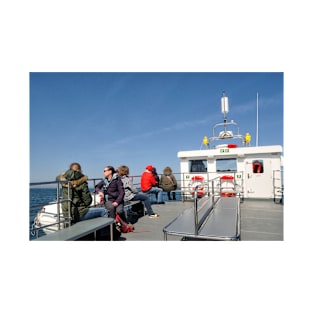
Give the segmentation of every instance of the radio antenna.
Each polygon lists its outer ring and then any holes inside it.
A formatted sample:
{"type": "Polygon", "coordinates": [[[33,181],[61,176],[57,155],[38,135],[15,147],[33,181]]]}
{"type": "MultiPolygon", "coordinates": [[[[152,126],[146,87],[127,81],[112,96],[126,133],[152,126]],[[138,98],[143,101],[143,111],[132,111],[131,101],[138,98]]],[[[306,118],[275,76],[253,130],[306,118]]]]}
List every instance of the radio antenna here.
{"type": "Polygon", "coordinates": [[[258,146],[258,92],[257,92],[256,107],[256,112],[257,110],[256,115],[256,146],[258,146]]]}

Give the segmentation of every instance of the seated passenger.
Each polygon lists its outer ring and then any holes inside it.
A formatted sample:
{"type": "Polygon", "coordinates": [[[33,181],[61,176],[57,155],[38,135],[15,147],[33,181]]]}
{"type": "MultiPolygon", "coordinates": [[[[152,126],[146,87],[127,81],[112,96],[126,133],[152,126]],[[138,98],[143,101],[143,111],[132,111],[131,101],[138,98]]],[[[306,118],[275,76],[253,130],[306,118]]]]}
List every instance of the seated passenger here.
{"type": "Polygon", "coordinates": [[[124,213],[124,188],[121,179],[116,172],[113,166],[106,166],[103,172],[104,179],[95,186],[95,192],[98,192],[99,196],[103,199],[104,204],[109,213],[109,217],[115,218],[116,214],[123,215],[124,213]]]}
{"type": "Polygon", "coordinates": [[[147,165],[146,170],[142,173],[141,180],[141,189],[144,194],[155,194],[157,198],[157,204],[164,204],[163,197],[163,191],[161,188],[157,187],[157,182],[154,177],[152,172],[153,170],[153,166],[151,165],[147,165]]]}
{"type": "Polygon", "coordinates": [[[175,177],[172,172],[172,169],[168,166],[164,168],[163,173],[161,176],[160,183],[160,185],[159,185],[163,190],[163,191],[167,192],[168,198],[168,200],[176,200],[176,195],[174,191],[177,189],[177,181],[175,177]],[[171,197],[171,192],[173,197],[172,199],[171,197]]]}
{"type": "Polygon", "coordinates": [[[98,217],[109,217],[106,208],[101,208],[89,207],[92,202],[92,197],[87,184],[88,176],[83,175],[80,164],[75,162],[70,165],[70,169],[60,175],[55,179],[60,180],[69,180],[70,189],[67,183],[62,183],[62,199],[64,200],[69,199],[69,201],[62,201],[62,209],[64,217],[70,216],[75,223],[80,221],[98,217]]]}
{"type": "Polygon", "coordinates": [[[142,193],[139,193],[137,189],[134,185],[132,181],[129,177],[129,169],[127,166],[123,165],[118,168],[118,173],[120,176],[123,183],[124,188],[125,192],[124,200],[127,201],[135,201],[140,200],[138,201],[144,202],[144,204],[147,210],[149,217],[154,218],[159,217],[159,215],[155,213],[154,212],[151,206],[149,196],[142,193]]]}
{"type": "MultiPolygon", "coordinates": [[[[95,191],[99,193],[100,197],[103,198],[105,207],[107,208],[110,217],[115,218],[117,212],[119,216],[123,222],[127,223],[127,219],[124,210],[124,197],[125,193],[123,184],[120,176],[116,172],[113,166],[106,166],[104,170],[104,180],[96,185],[95,191]]],[[[117,222],[117,227],[115,228],[119,231],[122,231],[117,222]]],[[[133,229],[132,223],[128,223],[130,229],[133,229]]]]}

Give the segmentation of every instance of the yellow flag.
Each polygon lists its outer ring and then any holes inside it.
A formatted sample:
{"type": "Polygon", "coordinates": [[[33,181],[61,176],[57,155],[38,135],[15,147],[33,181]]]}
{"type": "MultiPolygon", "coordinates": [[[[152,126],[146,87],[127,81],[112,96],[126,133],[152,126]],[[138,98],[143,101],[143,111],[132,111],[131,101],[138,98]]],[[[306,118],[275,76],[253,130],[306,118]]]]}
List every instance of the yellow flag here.
{"type": "Polygon", "coordinates": [[[209,140],[207,136],[204,136],[203,140],[203,144],[207,146],[208,146],[209,142],[209,140]]]}
{"type": "Polygon", "coordinates": [[[245,139],[246,143],[250,143],[251,139],[251,135],[247,132],[245,136],[245,139]]]}

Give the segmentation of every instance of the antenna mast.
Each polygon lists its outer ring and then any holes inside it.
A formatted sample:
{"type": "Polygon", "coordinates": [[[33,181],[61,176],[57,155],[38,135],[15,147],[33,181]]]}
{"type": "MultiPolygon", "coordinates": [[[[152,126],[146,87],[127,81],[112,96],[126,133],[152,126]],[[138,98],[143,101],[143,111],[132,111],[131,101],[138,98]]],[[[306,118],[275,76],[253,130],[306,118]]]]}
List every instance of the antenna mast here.
{"type": "Polygon", "coordinates": [[[256,116],[256,146],[258,146],[258,91],[257,93],[257,100],[256,105],[257,109],[256,116]]]}
{"type": "Polygon", "coordinates": [[[223,93],[221,100],[221,111],[224,115],[224,132],[226,132],[226,125],[227,119],[226,115],[229,111],[228,101],[228,97],[226,95],[224,90],[223,93]]]}

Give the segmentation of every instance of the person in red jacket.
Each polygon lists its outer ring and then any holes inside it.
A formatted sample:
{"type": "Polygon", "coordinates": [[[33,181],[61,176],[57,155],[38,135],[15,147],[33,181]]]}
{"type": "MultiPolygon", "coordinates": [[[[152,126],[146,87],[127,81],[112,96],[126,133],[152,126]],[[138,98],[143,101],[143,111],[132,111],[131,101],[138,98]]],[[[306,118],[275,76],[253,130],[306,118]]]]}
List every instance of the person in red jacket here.
{"type": "Polygon", "coordinates": [[[157,182],[154,177],[152,173],[153,167],[152,165],[148,165],[147,167],[146,165],[146,170],[142,173],[141,180],[141,191],[146,194],[155,194],[157,198],[157,204],[164,204],[163,197],[163,191],[161,188],[157,187],[157,182]]]}

